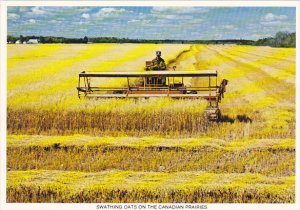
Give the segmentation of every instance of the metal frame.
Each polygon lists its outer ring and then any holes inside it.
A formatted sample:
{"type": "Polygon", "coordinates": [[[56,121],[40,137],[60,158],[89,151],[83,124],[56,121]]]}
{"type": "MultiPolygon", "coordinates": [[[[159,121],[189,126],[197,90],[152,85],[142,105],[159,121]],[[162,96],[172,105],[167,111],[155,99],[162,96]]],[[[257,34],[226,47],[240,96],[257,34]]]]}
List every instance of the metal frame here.
{"type": "Polygon", "coordinates": [[[220,111],[217,104],[220,103],[225,91],[225,87],[228,81],[226,80],[222,80],[221,84],[217,86],[218,78],[218,72],[214,70],[203,70],[199,71],[156,71],[134,72],[81,72],[79,75],[77,91],[79,99],[83,93],[85,97],[90,98],[139,98],[162,97],[193,99],[206,99],[209,103],[207,110],[210,116],[214,120],[219,119],[220,111]],[[91,86],[91,78],[123,78],[127,79],[127,87],[109,87],[91,86]],[[188,87],[184,85],[184,77],[199,78],[208,78],[208,85],[204,86],[194,86],[188,87]],[[165,77],[166,85],[150,84],[152,85],[146,84],[147,79],[155,77],[165,77]],[[130,78],[140,78],[144,85],[138,86],[130,86],[130,78]],[[175,83],[173,78],[181,78],[181,83],[175,83]],[[82,82],[82,77],[83,79],[83,85],[82,82]]]}
{"type": "Polygon", "coordinates": [[[216,108],[221,100],[220,86],[217,85],[218,72],[214,70],[203,70],[201,71],[157,71],[135,72],[83,72],[79,74],[78,87],[77,86],[79,98],[83,92],[85,97],[114,98],[138,98],[161,97],[184,98],[195,98],[197,99],[202,98],[209,101],[211,107],[215,106],[216,108]],[[109,87],[91,86],[91,78],[127,78],[127,87],[109,87]],[[186,87],[183,82],[185,77],[200,78],[208,78],[208,86],[198,86],[186,87]],[[154,84],[146,86],[145,80],[150,77],[166,77],[167,86],[154,84]],[[145,83],[141,86],[130,86],[129,78],[142,78],[145,83]],[[181,78],[181,83],[175,83],[173,78],[181,78]],[[175,85],[182,84],[182,87],[174,87],[175,85]],[[83,85],[80,83],[82,82],[81,78],[83,78],[83,85]],[[215,85],[211,83],[215,80],[215,85]],[[213,102],[217,103],[214,105],[211,103],[213,102]],[[211,79],[215,77],[216,80],[211,79]]]}
{"type": "Polygon", "coordinates": [[[218,75],[217,71],[215,70],[202,70],[200,71],[155,71],[135,72],[83,72],[79,74],[79,77],[120,77],[118,78],[125,77],[136,77],[155,76],[160,76],[179,77],[209,77],[207,76],[217,77],[218,75]]]}

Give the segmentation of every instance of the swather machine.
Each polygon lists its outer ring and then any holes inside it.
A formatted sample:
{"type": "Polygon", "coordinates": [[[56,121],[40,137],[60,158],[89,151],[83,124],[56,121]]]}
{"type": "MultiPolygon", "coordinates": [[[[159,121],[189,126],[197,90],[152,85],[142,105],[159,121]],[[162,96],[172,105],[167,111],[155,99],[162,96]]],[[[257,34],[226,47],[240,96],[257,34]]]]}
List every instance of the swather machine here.
{"type": "Polygon", "coordinates": [[[224,96],[224,94],[228,80],[223,79],[218,86],[218,74],[216,70],[183,71],[175,71],[175,66],[172,71],[161,70],[156,68],[155,70],[151,69],[152,61],[146,61],[145,72],[81,72],[79,75],[78,85],[77,89],[79,99],[82,95],[87,98],[139,98],[162,97],[167,97],[181,99],[204,99],[208,101],[208,105],[206,110],[209,120],[214,121],[219,121],[221,116],[220,110],[218,106],[224,96]],[[104,78],[106,82],[108,78],[123,78],[127,83],[126,87],[106,87],[94,86],[94,84],[97,78],[104,78]],[[188,83],[197,84],[194,86],[188,83]]]}

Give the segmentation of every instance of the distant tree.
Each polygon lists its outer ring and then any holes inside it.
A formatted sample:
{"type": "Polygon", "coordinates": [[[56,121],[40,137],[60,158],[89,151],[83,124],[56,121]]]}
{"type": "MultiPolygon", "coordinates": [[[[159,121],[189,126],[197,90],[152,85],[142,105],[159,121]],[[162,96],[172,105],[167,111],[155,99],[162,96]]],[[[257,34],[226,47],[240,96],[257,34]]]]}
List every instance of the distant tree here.
{"type": "Polygon", "coordinates": [[[271,37],[260,39],[255,42],[255,45],[259,46],[263,46],[280,47],[296,47],[296,34],[294,33],[282,32],[278,32],[277,34],[276,32],[275,38],[271,37]]]}
{"type": "Polygon", "coordinates": [[[86,35],[83,39],[83,43],[88,43],[88,37],[86,35]]]}
{"type": "Polygon", "coordinates": [[[19,38],[9,35],[7,37],[7,42],[11,43],[15,43],[18,39],[19,38]]]}
{"type": "Polygon", "coordinates": [[[20,43],[23,43],[25,41],[23,35],[20,35],[20,43]]]}
{"type": "Polygon", "coordinates": [[[275,47],[279,47],[282,46],[283,43],[287,35],[287,33],[285,32],[277,32],[275,38],[275,47]]]}
{"type": "Polygon", "coordinates": [[[39,39],[40,43],[45,43],[45,38],[42,36],[40,36],[39,39]]]}
{"type": "Polygon", "coordinates": [[[273,37],[268,37],[257,40],[258,41],[239,39],[213,40],[177,40],[165,39],[167,40],[141,39],[120,38],[114,37],[90,37],[84,36],[84,38],[67,38],[63,37],[43,36],[26,36],[20,35],[20,37],[15,37],[8,35],[6,41],[15,43],[19,38],[22,43],[30,39],[38,39],[42,43],[88,43],[88,41],[95,43],[153,43],[157,44],[162,43],[174,43],[207,44],[232,44],[232,43],[240,45],[253,45],[260,46],[283,47],[296,47],[296,33],[279,32],[273,37]]]}

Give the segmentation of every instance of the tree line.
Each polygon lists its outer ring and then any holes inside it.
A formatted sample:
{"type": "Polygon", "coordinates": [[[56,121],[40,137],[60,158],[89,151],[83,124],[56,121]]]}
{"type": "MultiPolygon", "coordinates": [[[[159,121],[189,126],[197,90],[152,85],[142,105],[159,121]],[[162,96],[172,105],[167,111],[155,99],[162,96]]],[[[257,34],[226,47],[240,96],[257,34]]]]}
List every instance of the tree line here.
{"type": "Polygon", "coordinates": [[[275,37],[271,37],[260,39],[256,41],[256,45],[261,46],[282,47],[287,48],[293,47],[294,49],[296,46],[296,33],[281,32],[277,32],[275,37]]]}
{"type": "Polygon", "coordinates": [[[7,42],[10,43],[14,43],[18,40],[21,42],[19,43],[27,42],[31,39],[36,39],[40,42],[38,43],[88,43],[88,37],[85,36],[84,38],[67,38],[63,37],[45,36],[26,36],[20,35],[20,37],[17,37],[9,35],[7,37],[7,42]]]}
{"type": "Polygon", "coordinates": [[[24,36],[20,35],[20,37],[16,37],[9,35],[7,37],[7,43],[14,43],[19,39],[21,43],[26,42],[30,39],[35,39],[39,40],[39,43],[150,43],[161,44],[165,43],[184,44],[235,44],[242,45],[263,46],[280,47],[291,48],[289,47],[296,48],[296,33],[279,32],[273,37],[269,37],[257,40],[258,41],[239,39],[213,40],[174,40],[170,39],[160,40],[138,39],[121,38],[113,37],[93,37],[89,38],[86,36],[83,38],[71,38],[48,36],[24,36]]]}

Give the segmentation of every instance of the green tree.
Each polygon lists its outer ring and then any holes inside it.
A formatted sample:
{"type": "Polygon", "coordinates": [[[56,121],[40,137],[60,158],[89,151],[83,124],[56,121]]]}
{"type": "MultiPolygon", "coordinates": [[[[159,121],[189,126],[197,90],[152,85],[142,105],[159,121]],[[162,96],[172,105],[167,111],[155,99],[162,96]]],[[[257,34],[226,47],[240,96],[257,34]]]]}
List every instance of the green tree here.
{"type": "Polygon", "coordinates": [[[23,36],[24,35],[20,35],[20,43],[23,43],[25,40],[23,36]]]}
{"type": "Polygon", "coordinates": [[[83,43],[88,43],[88,37],[86,35],[83,39],[83,43]]]}

